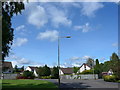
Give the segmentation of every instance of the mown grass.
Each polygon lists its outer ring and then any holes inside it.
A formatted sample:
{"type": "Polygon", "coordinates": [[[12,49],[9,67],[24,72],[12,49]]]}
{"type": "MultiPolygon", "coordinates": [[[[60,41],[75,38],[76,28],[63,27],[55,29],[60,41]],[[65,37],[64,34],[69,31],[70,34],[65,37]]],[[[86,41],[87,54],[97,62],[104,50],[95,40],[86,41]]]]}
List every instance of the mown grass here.
{"type": "Polygon", "coordinates": [[[2,88],[32,88],[30,89],[35,88],[56,88],[58,87],[54,84],[48,81],[40,80],[2,80],[2,88]]]}

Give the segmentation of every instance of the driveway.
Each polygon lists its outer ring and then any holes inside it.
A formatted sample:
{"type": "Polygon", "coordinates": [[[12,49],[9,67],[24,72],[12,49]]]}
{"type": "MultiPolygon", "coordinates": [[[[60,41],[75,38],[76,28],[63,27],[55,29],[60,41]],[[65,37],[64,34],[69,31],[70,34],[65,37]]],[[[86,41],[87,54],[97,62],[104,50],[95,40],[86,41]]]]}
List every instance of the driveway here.
{"type": "MultiPolygon", "coordinates": [[[[96,88],[100,89],[101,89],[101,88],[106,90],[108,87],[109,90],[113,89],[111,90],[118,90],[118,86],[120,86],[120,85],[117,84],[119,83],[109,82],[105,82],[105,81],[101,79],[95,80],[85,80],[73,79],[69,80],[71,79],[63,79],[65,80],[61,80],[60,88],[63,88],[61,89],[66,88],[82,88],[80,89],[85,88],[83,89],[87,88],[86,89],[88,88],[91,89],[95,88],[98,89],[96,88]]],[[[58,84],[58,80],[56,79],[39,79],[41,80],[45,80],[55,83],[57,86],[58,84]]]]}

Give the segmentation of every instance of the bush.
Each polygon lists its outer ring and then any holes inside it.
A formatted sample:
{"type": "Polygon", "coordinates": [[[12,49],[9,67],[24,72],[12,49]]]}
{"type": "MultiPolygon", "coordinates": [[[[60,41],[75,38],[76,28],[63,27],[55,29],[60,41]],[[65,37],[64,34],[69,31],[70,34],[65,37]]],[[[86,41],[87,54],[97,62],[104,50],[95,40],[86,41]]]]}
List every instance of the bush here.
{"type": "Polygon", "coordinates": [[[114,75],[109,76],[111,75],[106,75],[104,76],[103,77],[104,81],[113,82],[117,81],[117,77],[114,75]]]}
{"type": "Polygon", "coordinates": [[[18,79],[34,79],[36,77],[32,74],[34,73],[29,71],[24,71],[23,74],[16,77],[18,79]]]}
{"type": "Polygon", "coordinates": [[[41,76],[40,79],[51,79],[51,76],[41,76]]]}
{"type": "Polygon", "coordinates": [[[86,70],[80,73],[81,74],[93,74],[93,70],[86,70]]]}
{"type": "Polygon", "coordinates": [[[31,72],[27,70],[28,71],[24,71],[22,76],[26,78],[35,78],[34,74],[32,73],[34,72],[31,72]]]}

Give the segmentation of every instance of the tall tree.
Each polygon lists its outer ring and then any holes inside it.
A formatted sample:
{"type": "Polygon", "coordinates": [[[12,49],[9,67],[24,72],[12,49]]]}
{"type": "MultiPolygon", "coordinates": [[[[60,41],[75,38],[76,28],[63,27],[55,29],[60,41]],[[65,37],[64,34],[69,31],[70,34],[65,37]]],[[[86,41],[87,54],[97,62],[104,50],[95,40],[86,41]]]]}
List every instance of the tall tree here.
{"type": "Polygon", "coordinates": [[[54,65],[52,72],[52,77],[56,79],[58,79],[59,75],[59,71],[58,67],[55,67],[54,65]]]}
{"type": "Polygon", "coordinates": [[[95,66],[94,65],[94,59],[90,58],[88,58],[86,64],[91,67],[95,66]]]}
{"type": "Polygon", "coordinates": [[[119,59],[118,55],[116,53],[112,53],[112,56],[110,58],[111,61],[118,61],[119,59]]]}
{"type": "Polygon", "coordinates": [[[46,64],[43,68],[44,72],[44,76],[49,76],[51,74],[51,70],[50,69],[46,64]]]}
{"type": "Polygon", "coordinates": [[[113,70],[114,74],[116,74],[119,80],[120,78],[120,61],[119,56],[115,53],[114,52],[110,58],[111,62],[111,69],[113,70]]]}
{"type": "Polygon", "coordinates": [[[14,72],[18,72],[18,67],[19,66],[15,65],[14,70],[14,72]]]}
{"type": "Polygon", "coordinates": [[[22,2],[14,2],[14,0],[11,1],[13,2],[2,2],[2,61],[4,61],[5,57],[9,55],[10,48],[13,42],[14,35],[13,31],[14,33],[14,29],[12,27],[11,19],[15,13],[17,15],[19,12],[21,15],[21,11],[25,9],[24,7],[24,3],[22,2]]]}

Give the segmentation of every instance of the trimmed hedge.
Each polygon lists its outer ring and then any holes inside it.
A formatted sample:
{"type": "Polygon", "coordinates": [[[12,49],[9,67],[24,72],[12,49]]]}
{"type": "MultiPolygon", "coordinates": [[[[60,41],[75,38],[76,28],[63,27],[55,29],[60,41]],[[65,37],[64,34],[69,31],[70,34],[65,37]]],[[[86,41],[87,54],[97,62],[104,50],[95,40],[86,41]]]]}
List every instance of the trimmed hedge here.
{"type": "Polygon", "coordinates": [[[93,74],[93,70],[86,70],[80,73],[81,74],[93,74]]]}
{"type": "Polygon", "coordinates": [[[116,82],[117,81],[117,77],[114,75],[107,75],[103,76],[104,81],[112,82],[116,82]]]}
{"type": "Polygon", "coordinates": [[[41,76],[40,79],[51,79],[52,76],[41,76]]]}

